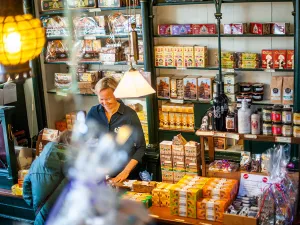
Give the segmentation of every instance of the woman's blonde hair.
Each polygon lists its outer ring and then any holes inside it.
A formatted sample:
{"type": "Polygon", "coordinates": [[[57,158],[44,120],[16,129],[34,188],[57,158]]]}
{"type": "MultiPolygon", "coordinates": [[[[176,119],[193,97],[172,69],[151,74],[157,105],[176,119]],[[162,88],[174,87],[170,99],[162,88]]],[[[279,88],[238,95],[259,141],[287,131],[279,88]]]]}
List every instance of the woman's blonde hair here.
{"type": "Polygon", "coordinates": [[[71,143],[72,131],[67,130],[65,131],[64,131],[58,136],[56,141],[59,143],[67,144],[70,145],[71,143]]]}
{"type": "Polygon", "coordinates": [[[118,82],[112,77],[105,77],[101,79],[100,79],[95,86],[94,92],[98,95],[100,91],[104,90],[105,89],[109,88],[113,89],[113,91],[117,88],[118,82]]]}

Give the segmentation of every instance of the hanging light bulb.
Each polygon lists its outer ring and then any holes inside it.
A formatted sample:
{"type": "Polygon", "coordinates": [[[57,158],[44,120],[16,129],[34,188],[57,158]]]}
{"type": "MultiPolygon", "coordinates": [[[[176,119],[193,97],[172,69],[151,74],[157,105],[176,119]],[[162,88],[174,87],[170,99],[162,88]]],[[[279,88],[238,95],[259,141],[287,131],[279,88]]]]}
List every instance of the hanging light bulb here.
{"type": "Polygon", "coordinates": [[[6,0],[2,7],[0,9],[0,63],[5,67],[1,71],[1,75],[5,75],[9,74],[13,80],[18,75],[23,78],[23,72],[27,78],[30,70],[29,62],[40,54],[44,46],[45,42],[45,31],[42,25],[40,20],[36,18],[29,14],[24,14],[23,5],[23,0],[6,0]]]}

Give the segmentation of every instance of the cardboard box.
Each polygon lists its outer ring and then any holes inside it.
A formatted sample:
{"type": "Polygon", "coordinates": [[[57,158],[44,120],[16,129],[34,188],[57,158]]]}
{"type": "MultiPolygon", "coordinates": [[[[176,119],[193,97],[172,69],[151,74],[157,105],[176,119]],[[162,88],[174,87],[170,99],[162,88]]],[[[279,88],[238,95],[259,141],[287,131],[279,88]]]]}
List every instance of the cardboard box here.
{"type": "Polygon", "coordinates": [[[192,28],[192,24],[184,24],[180,25],[172,25],[171,34],[174,35],[182,35],[193,34],[192,28]]]}
{"type": "Polygon", "coordinates": [[[173,170],[184,172],[185,172],[185,159],[184,155],[172,155],[173,163],[173,170]]]}
{"type": "Polygon", "coordinates": [[[248,31],[248,27],[247,23],[235,23],[231,24],[231,30],[232,34],[246,34],[248,31]]]}
{"type": "Polygon", "coordinates": [[[203,34],[216,34],[216,24],[193,24],[192,27],[193,33],[194,35],[203,34]]]}
{"type": "Polygon", "coordinates": [[[195,67],[207,67],[208,63],[208,53],[207,46],[194,46],[194,59],[195,67]]]}
{"type": "Polygon", "coordinates": [[[175,113],[175,123],[176,129],[181,129],[182,127],[182,113],[175,113]]]}
{"type": "Polygon", "coordinates": [[[182,46],[175,46],[173,47],[174,53],[174,66],[177,67],[182,67],[186,66],[184,64],[184,47],[182,46]]]}
{"type": "Polygon", "coordinates": [[[185,176],[185,172],[183,171],[177,171],[175,168],[173,171],[174,182],[176,183],[185,176]]]}
{"type": "Polygon", "coordinates": [[[287,50],[287,67],[285,68],[290,69],[294,69],[294,50],[287,50]]]}
{"type": "Polygon", "coordinates": [[[163,128],[164,128],[168,129],[169,127],[169,112],[164,112],[162,113],[163,115],[163,128]]]}
{"type": "Polygon", "coordinates": [[[164,66],[169,67],[173,67],[174,65],[174,61],[173,46],[165,46],[164,49],[164,66]]]}
{"type": "Polygon", "coordinates": [[[287,51],[285,50],[273,50],[273,56],[274,68],[277,69],[284,69],[286,68],[287,58],[287,51]]]}
{"type": "Polygon", "coordinates": [[[176,128],[175,117],[175,113],[173,112],[169,112],[169,128],[171,129],[175,129],[176,128]]]}
{"type": "Polygon", "coordinates": [[[179,156],[183,156],[185,155],[184,146],[185,145],[172,145],[172,153],[173,157],[175,155],[179,156]]]}
{"type": "Polygon", "coordinates": [[[262,68],[268,68],[266,69],[273,68],[274,64],[273,54],[273,50],[262,50],[262,68]]]}
{"type": "Polygon", "coordinates": [[[224,84],[229,84],[233,85],[231,84],[235,84],[237,83],[237,79],[236,78],[237,74],[235,73],[228,73],[224,75],[224,84]]]}
{"type": "Polygon", "coordinates": [[[158,35],[171,35],[172,27],[172,25],[163,24],[159,24],[161,25],[158,25],[158,35]]]}
{"type": "Polygon", "coordinates": [[[282,35],[290,33],[290,23],[289,23],[276,22],[271,24],[271,33],[274,34],[280,34],[282,35]]]}
{"type": "Polygon", "coordinates": [[[165,182],[169,182],[173,183],[173,171],[166,170],[162,169],[161,171],[162,175],[162,181],[165,182]]]}
{"type": "Polygon", "coordinates": [[[197,100],[198,97],[197,82],[198,77],[194,76],[188,76],[183,79],[184,87],[184,99],[189,100],[197,100]]]}
{"type": "Polygon", "coordinates": [[[238,84],[233,85],[229,84],[225,85],[224,86],[224,93],[227,94],[235,94],[238,90],[238,84]]]}
{"type": "Polygon", "coordinates": [[[186,158],[187,157],[192,156],[196,156],[200,154],[200,144],[196,142],[192,141],[189,141],[189,142],[185,144],[184,149],[186,158]]]}
{"type": "Polygon", "coordinates": [[[200,156],[185,156],[185,160],[186,172],[192,173],[196,173],[199,174],[201,170],[200,167],[200,156]]]}
{"type": "Polygon", "coordinates": [[[44,11],[57,10],[61,10],[65,8],[66,8],[66,6],[63,0],[41,0],[41,10],[44,11]]]}
{"type": "Polygon", "coordinates": [[[162,98],[169,99],[170,97],[170,79],[172,75],[165,75],[161,77],[157,77],[157,96],[158,98],[162,98]]]}
{"type": "Polygon", "coordinates": [[[198,83],[198,100],[201,101],[205,101],[209,102],[212,98],[212,78],[207,78],[201,77],[197,79],[198,83]]]}
{"type": "Polygon", "coordinates": [[[270,34],[271,32],[271,24],[269,23],[261,23],[251,22],[250,25],[250,33],[255,34],[261,35],[270,34]]]}
{"type": "Polygon", "coordinates": [[[260,57],[258,53],[251,53],[247,52],[243,52],[241,53],[237,53],[237,55],[242,55],[239,57],[237,57],[243,61],[256,61],[260,59],[260,57]]]}
{"type": "Polygon", "coordinates": [[[258,61],[250,61],[242,60],[244,61],[239,61],[238,64],[238,68],[251,69],[260,68],[260,62],[258,61]]]}
{"type": "Polygon", "coordinates": [[[183,79],[187,76],[173,76],[172,78],[171,76],[170,86],[171,90],[170,97],[176,99],[183,99],[184,97],[184,90],[183,79]]]}
{"type": "Polygon", "coordinates": [[[163,155],[171,155],[172,153],[172,141],[163,141],[159,144],[160,150],[160,154],[163,155]]]}
{"type": "Polygon", "coordinates": [[[223,224],[226,225],[256,225],[258,224],[258,220],[255,218],[242,216],[230,214],[224,213],[223,224]]]}
{"type": "Polygon", "coordinates": [[[172,156],[170,155],[162,155],[161,153],[160,158],[161,168],[164,170],[172,171],[173,169],[173,165],[172,156]]]}
{"type": "Polygon", "coordinates": [[[224,34],[232,34],[232,27],[231,29],[232,24],[224,24],[223,26],[224,34]]]}
{"type": "Polygon", "coordinates": [[[214,144],[216,149],[225,150],[228,148],[227,143],[227,139],[222,137],[215,137],[214,140],[214,144]]]}
{"type": "Polygon", "coordinates": [[[156,46],[154,47],[155,55],[155,66],[164,66],[164,46],[156,46]]]}
{"type": "Polygon", "coordinates": [[[183,46],[184,52],[184,67],[194,67],[194,49],[193,47],[185,46],[184,48],[183,46]]]}

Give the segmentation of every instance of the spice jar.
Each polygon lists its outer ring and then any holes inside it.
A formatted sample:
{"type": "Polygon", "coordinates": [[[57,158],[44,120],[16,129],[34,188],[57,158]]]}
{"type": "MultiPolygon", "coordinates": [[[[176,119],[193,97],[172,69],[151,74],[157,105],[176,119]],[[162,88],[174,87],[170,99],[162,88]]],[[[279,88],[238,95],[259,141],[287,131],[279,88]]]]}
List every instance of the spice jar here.
{"type": "Polygon", "coordinates": [[[294,126],[293,129],[293,136],[296,137],[300,137],[300,126],[294,126]]]}
{"type": "Polygon", "coordinates": [[[293,121],[295,125],[300,125],[300,113],[293,113],[293,121]]]}
{"type": "Polygon", "coordinates": [[[264,122],[263,125],[263,135],[272,135],[272,124],[269,122],[264,122]]]}
{"type": "Polygon", "coordinates": [[[281,123],[282,121],[282,109],[278,108],[274,108],[272,109],[271,118],[273,123],[281,123]]]}
{"type": "Polygon", "coordinates": [[[282,134],[282,124],[278,123],[273,123],[272,126],[272,132],[273,136],[281,136],[282,134]]]}
{"type": "Polygon", "coordinates": [[[292,115],[292,109],[290,108],[285,108],[283,109],[282,110],[282,122],[285,124],[291,124],[292,122],[292,118],[293,120],[292,115]]]}
{"type": "Polygon", "coordinates": [[[267,107],[263,108],[263,121],[266,122],[270,122],[272,121],[271,116],[272,112],[272,108],[270,107],[267,107]]]}
{"type": "Polygon", "coordinates": [[[293,132],[293,129],[291,125],[283,125],[282,128],[282,135],[286,137],[288,137],[292,136],[293,132]]]}
{"type": "Polygon", "coordinates": [[[229,113],[226,117],[226,130],[229,132],[234,132],[235,130],[235,115],[233,113],[229,113]]]}

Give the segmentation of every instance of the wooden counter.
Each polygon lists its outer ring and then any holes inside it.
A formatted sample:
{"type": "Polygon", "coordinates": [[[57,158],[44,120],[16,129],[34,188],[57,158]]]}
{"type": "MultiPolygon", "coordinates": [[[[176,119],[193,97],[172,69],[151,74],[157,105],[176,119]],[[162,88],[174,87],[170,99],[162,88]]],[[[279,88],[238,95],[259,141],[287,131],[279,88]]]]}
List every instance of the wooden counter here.
{"type": "Polygon", "coordinates": [[[170,214],[170,209],[165,207],[157,207],[153,206],[149,208],[149,213],[152,218],[158,223],[170,224],[177,225],[193,224],[206,225],[220,225],[223,223],[210,221],[190,218],[177,216],[174,216],[170,214]]]}

